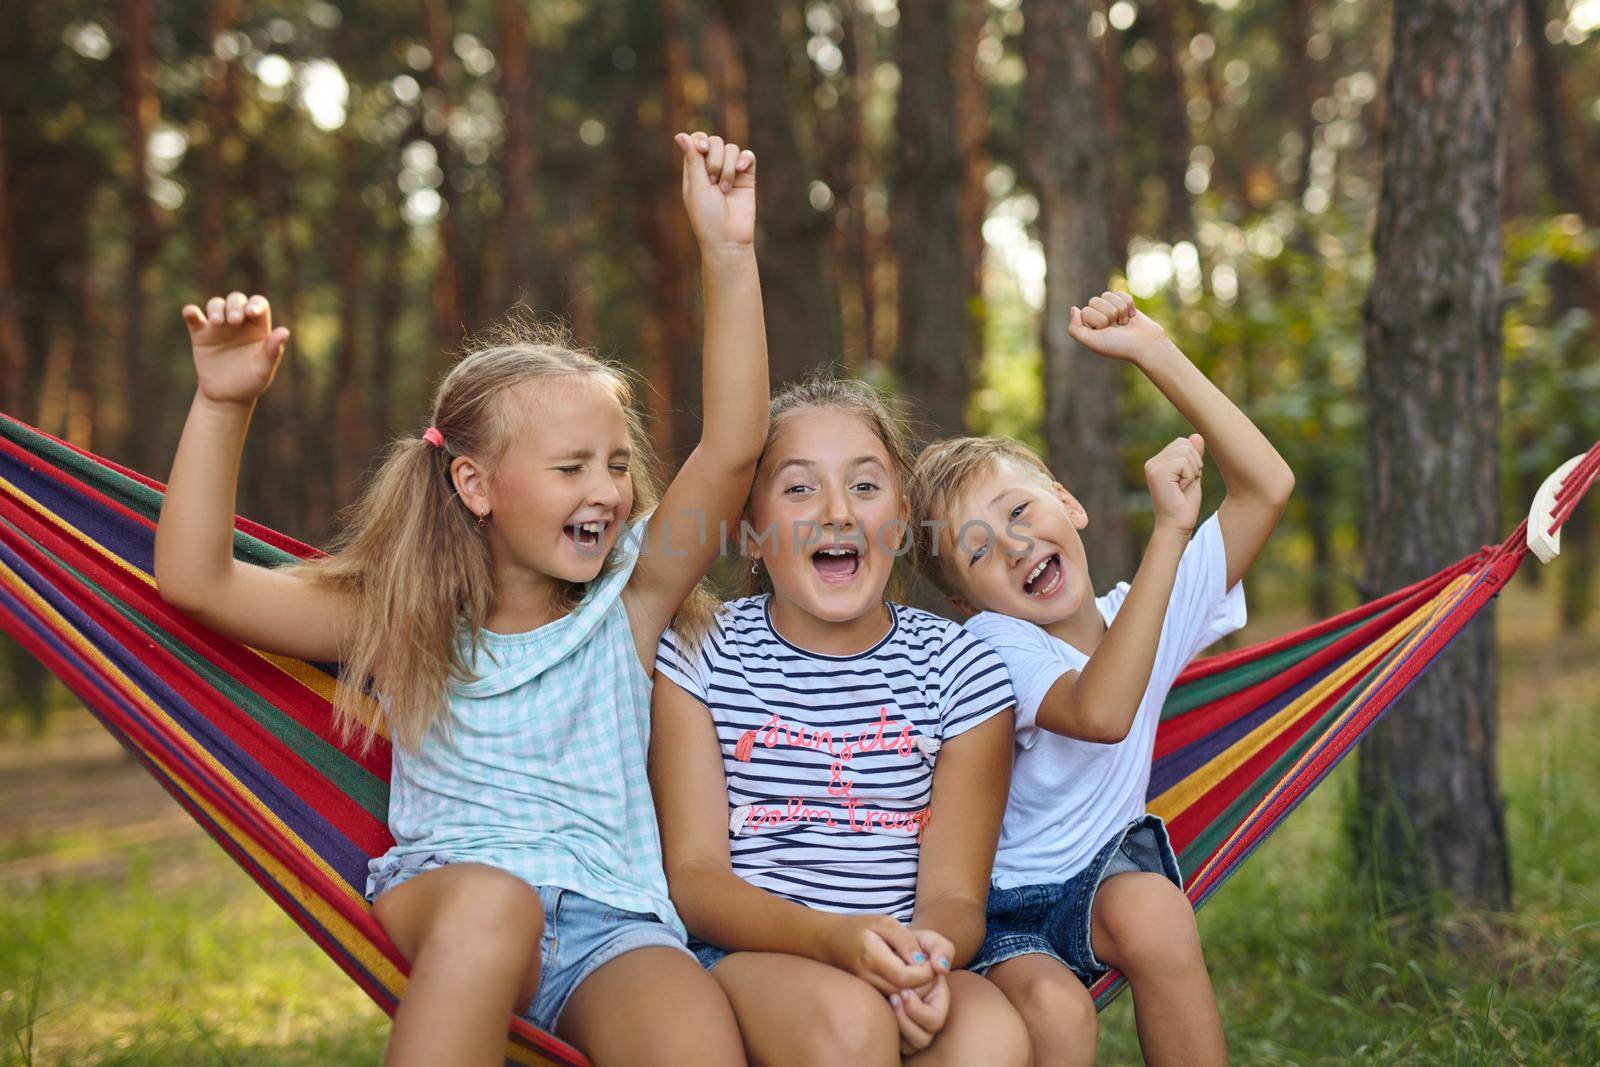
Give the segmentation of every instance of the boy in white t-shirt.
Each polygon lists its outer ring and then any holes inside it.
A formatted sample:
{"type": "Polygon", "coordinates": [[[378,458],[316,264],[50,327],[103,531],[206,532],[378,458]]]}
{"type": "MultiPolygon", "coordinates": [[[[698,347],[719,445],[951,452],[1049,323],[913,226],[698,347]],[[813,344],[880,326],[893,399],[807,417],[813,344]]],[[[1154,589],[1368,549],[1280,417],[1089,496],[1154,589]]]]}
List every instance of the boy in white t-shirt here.
{"type": "Polygon", "coordinates": [[[918,566],[968,618],[965,626],[997,651],[1010,670],[1016,694],[1016,760],[986,914],[987,938],[971,964],[1007,993],[1028,1024],[1036,1064],[1093,1063],[1095,1012],[1086,988],[1113,966],[1131,982],[1141,1049],[1150,1064],[1207,1064],[1227,1061],[1221,1023],[1177,861],[1160,818],[1144,810],[1160,707],[1182,668],[1203,648],[1244,624],[1245,606],[1240,580],[1271,534],[1293,489],[1293,473],[1263,435],[1124,294],[1106,293],[1072,312],[1070,334],[1090,351],[1137,365],[1200,433],[1176,440],[1145,465],[1155,516],[1154,532],[1134,580],[1095,598],[1080,536],[1089,516],[1035,454],[1017,442],[996,438],[959,438],[931,444],[919,458],[910,489],[918,566]],[[1208,443],[1228,491],[1216,514],[1198,526],[1202,453],[1208,443]]]}

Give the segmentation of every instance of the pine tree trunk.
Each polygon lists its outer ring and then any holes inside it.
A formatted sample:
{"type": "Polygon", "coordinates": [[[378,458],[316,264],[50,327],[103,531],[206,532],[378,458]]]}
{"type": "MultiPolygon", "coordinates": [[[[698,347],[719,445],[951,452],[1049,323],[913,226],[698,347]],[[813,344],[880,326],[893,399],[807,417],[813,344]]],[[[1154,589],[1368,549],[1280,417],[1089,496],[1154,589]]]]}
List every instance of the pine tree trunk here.
{"type": "Polygon", "coordinates": [[[1167,238],[1172,241],[1194,239],[1194,218],[1186,181],[1191,143],[1186,107],[1187,99],[1176,44],[1174,0],[1158,0],[1151,9],[1150,40],[1156,51],[1152,74],[1158,99],[1158,121],[1160,174],[1166,197],[1167,238]]]}
{"type": "MultiPolygon", "coordinates": [[[[152,17],[151,0],[121,0],[121,104],[130,172],[126,195],[131,227],[131,240],[126,262],[123,364],[131,405],[144,425],[163,427],[164,385],[168,378],[160,361],[150,365],[144,345],[148,307],[148,274],[158,241],[157,223],[145,163],[148,140],[159,118],[159,100],[154,87],[151,51],[152,17]]],[[[132,434],[128,459],[140,470],[151,468],[161,441],[157,434],[132,434]]]]}
{"type": "MultiPolygon", "coordinates": [[[[370,458],[369,422],[364,416],[361,389],[362,344],[361,311],[365,291],[362,250],[364,212],[361,197],[361,140],[349,122],[340,133],[340,186],[336,201],[338,216],[333,222],[340,293],[339,328],[333,373],[320,432],[326,435],[335,453],[327,467],[333,479],[331,502],[336,510],[354,500],[362,470],[370,458]]],[[[349,31],[342,25],[338,33],[338,61],[348,69],[349,31]]]]}
{"type": "Polygon", "coordinates": [[[534,307],[539,294],[533,291],[534,253],[539,244],[533,231],[533,199],[536,177],[534,121],[535,107],[528,24],[530,9],[520,0],[497,0],[500,74],[499,89],[505,113],[505,132],[501,183],[503,208],[493,239],[495,253],[489,290],[496,294],[496,315],[524,300],[534,307]]]}
{"type": "Polygon", "coordinates": [[[444,176],[439,189],[442,204],[437,223],[437,255],[433,291],[433,304],[436,336],[428,380],[434,382],[448,369],[457,345],[467,331],[460,273],[459,200],[455,186],[454,155],[447,132],[453,108],[450,79],[454,64],[450,57],[451,11],[449,0],[426,0],[423,6],[424,24],[431,60],[425,74],[426,86],[438,92],[441,103],[437,125],[425,123],[428,139],[435,149],[437,165],[444,176]]]}
{"type": "Polygon", "coordinates": [[[229,260],[225,226],[226,206],[233,194],[225,159],[226,147],[234,132],[237,108],[238,65],[236,60],[216,54],[216,43],[223,34],[233,32],[238,20],[237,0],[213,0],[205,43],[209,54],[205,60],[206,140],[202,156],[203,184],[197,191],[199,202],[196,250],[199,258],[202,299],[227,293],[229,260]]]}
{"type": "Polygon", "coordinates": [[[948,0],[901,5],[898,32],[899,94],[896,111],[896,167],[891,197],[894,239],[899,267],[897,375],[903,392],[914,401],[913,420],[923,434],[958,432],[965,428],[965,408],[969,391],[968,300],[971,296],[962,223],[963,162],[957,137],[955,84],[952,78],[952,27],[948,0]]]}
{"type": "Polygon", "coordinates": [[[810,205],[807,188],[815,170],[806,163],[796,136],[789,57],[797,51],[786,38],[783,5],[724,0],[723,10],[736,30],[745,73],[749,125],[759,161],[758,196],[758,242],[772,384],[776,387],[800,377],[818,364],[838,360],[840,343],[835,303],[829,291],[825,262],[827,216],[810,205]]]}
{"type": "Polygon", "coordinates": [[[1027,168],[1040,205],[1040,226],[1046,261],[1046,300],[1041,329],[1045,393],[1044,435],[1053,471],[1086,507],[1091,521],[1083,536],[1097,588],[1131,574],[1123,513],[1123,477],[1118,441],[1117,394],[1118,365],[1089,353],[1067,335],[1071,309],[1104,291],[1112,270],[1109,157],[1099,96],[1100,66],[1098,47],[1087,31],[1095,0],[1025,0],[1022,45],[1026,64],[1027,168]]]}
{"type": "Polygon", "coordinates": [[[15,412],[21,410],[25,391],[25,376],[28,365],[27,348],[21,315],[21,293],[16,284],[13,258],[16,248],[12,218],[10,187],[7,170],[6,129],[4,116],[0,116],[0,410],[15,412]]]}
{"type": "MultiPolygon", "coordinates": [[[[1498,388],[1501,363],[1501,253],[1498,157],[1503,93],[1509,46],[1509,0],[1417,0],[1395,6],[1380,209],[1374,234],[1375,273],[1364,314],[1370,416],[1368,574],[1370,586],[1384,592],[1411,582],[1498,537],[1498,388]]],[[[1496,660],[1492,611],[1487,611],[1398,704],[1361,747],[1355,845],[1365,884],[1382,886],[1400,902],[1444,896],[1471,907],[1505,908],[1511,904],[1511,884],[1503,802],[1496,773],[1496,660]]]]}
{"type": "Polygon", "coordinates": [[[954,36],[955,122],[957,153],[962,165],[960,222],[967,295],[965,353],[974,372],[983,359],[987,313],[983,284],[984,244],[982,229],[990,203],[985,181],[991,165],[987,145],[990,134],[990,106],[986,85],[977,68],[977,56],[982,37],[985,10],[981,4],[956,3],[954,36]]]}
{"type": "Polygon", "coordinates": [[[654,184],[652,199],[657,213],[658,274],[654,290],[662,331],[663,348],[653,356],[662,362],[669,408],[662,425],[665,432],[659,453],[669,470],[677,470],[699,438],[701,419],[701,351],[698,309],[698,263],[692,233],[684,214],[680,183],[669,180],[678,168],[680,153],[671,140],[676,131],[692,132],[684,81],[691,71],[682,0],[660,0],[665,58],[664,106],[657,141],[669,163],[654,184]]]}

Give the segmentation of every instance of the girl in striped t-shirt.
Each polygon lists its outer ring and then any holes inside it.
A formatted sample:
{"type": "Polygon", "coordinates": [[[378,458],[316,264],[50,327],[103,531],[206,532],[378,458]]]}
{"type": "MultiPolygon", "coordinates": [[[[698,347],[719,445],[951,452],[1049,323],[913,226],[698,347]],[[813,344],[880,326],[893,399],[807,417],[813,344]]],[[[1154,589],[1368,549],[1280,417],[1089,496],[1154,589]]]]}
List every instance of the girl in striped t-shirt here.
{"type": "Polygon", "coordinates": [[[987,647],[942,617],[885,600],[885,589],[905,539],[905,431],[870,386],[854,381],[815,380],[783,390],[772,402],[768,436],[740,533],[756,594],[725,604],[708,620],[684,613],[657,650],[651,767],[670,893],[700,958],[727,991],[753,1061],[807,1063],[1026,1063],[1029,1049],[1021,1020],[994,986],[961,967],[982,942],[984,900],[1009,778],[1013,693],[1003,664],[987,647]]]}

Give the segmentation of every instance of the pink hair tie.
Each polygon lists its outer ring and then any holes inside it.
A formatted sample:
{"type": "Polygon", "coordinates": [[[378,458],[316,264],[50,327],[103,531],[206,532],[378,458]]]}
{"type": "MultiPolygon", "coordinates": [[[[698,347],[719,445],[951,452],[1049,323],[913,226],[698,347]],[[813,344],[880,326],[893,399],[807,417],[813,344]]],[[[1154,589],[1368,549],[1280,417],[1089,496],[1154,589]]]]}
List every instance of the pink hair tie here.
{"type": "Polygon", "coordinates": [[[443,448],[444,444],[444,438],[441,432],[435,426],[430,426],[423,432],[422,437],[426,442],[436,448],[443,448]]]}

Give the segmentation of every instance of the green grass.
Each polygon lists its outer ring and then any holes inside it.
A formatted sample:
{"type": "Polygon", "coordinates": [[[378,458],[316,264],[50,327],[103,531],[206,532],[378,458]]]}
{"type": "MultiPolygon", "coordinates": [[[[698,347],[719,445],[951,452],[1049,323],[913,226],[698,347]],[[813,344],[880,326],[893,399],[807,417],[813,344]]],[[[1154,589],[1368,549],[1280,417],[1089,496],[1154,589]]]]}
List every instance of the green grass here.
{"type": "Polygon", "coordinates": [[[188,838],[132,850],[125,873],[106,878],[64,878],[27,893],[6,892],[0,917],[0,1062],[122,1065],[229,1064],[274,1065],[377,1062],[388,1020],[208,839],[188,838]]]}

